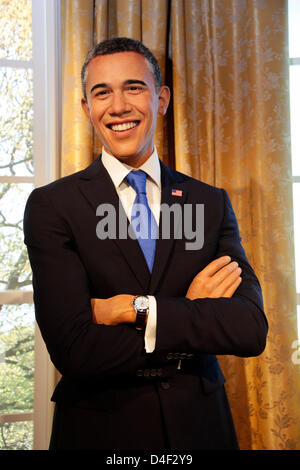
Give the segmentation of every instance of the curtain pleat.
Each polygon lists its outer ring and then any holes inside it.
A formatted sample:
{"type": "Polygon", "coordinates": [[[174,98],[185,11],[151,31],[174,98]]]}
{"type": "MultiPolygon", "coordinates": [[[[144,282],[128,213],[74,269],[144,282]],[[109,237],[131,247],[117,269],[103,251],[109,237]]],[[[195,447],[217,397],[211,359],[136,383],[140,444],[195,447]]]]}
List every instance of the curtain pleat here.
{"type": "Polygon", "coordinates": [[[80,170],[93,161],[93,133],[90,124],[83,117],[83,113],[81,109],[81,100],[82,96],[80,74],[82,65],[85,57],[90,49],[93,45],[93,15],[93,0],[72,0],[72,1],[61,1],[62,15],[62,94],[63,98],[62,119],[62,144],[61,175],[63,176],[80,170]]]}
{"type": "Polygon", "coordinates": [[[231,199],[239,224],[243,244],[262,286],[265,308],[270,327],[266,351],[258,358],[241,358],[226,356],[219,358],[227,380],[226,385],[241,449],[300,449],[300,380],[299,367],[292,360],[292,344],[297,338],[295,278],[293,237],[292,188],[290,149],[287,32],[287,0],[181,0],[62,0],[63,76],[63,113],[62,176],[85,167],[99,153],[101,146],[81,110],[80,70],[87,51],[97,42],[115,36],[127,36],[142,40],[155,54],[160,64],[165,82],[171,87],[173,97],[167,117],[159,119],[155,140],[160,158],[167,164],[182,172],[227,190],[231,199]]]}

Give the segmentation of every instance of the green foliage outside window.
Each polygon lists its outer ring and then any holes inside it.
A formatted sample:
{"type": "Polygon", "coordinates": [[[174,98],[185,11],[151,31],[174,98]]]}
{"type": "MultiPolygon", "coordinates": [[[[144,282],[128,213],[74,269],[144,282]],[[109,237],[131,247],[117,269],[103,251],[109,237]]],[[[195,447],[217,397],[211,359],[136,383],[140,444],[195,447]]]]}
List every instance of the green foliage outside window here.
{"type": "MultiPolygon", "coordinates": [[[[24,304],[20,305],[1,306],[0,315],[0,415],[20,413],[29,413],[33,411],[34,347],[33,306],[24,304]]],[[[0,424],[0,450],[25,449],[32,449],[32,422],[25,422],[0,424]]]]}
{"type": "MultiPolygon", "coordinates": [[[[32,64],[18,61],[32,61],[32,9],[31,0],[0,0],[0,59],[3,61],[0,68],[0,216],[0,292],[9,290],[18,291],[31,288],[31,272],[23,239],[22,219],[26,200],[33,187],[32,183],[5,180],[1,178],[34,177],[33,164],[33,81],[32,64]],[[20,62],[17,67],[8,61],[20,62]]],[[[34,361],[34,321],[33,306],[28,304],[20,305],[0,305],[0,416],[29,413],[33,413],[34,361]]],[[[33,421],[8,422],[0,424],[0,450],[32,449],[33,433],[33,421]]]]}

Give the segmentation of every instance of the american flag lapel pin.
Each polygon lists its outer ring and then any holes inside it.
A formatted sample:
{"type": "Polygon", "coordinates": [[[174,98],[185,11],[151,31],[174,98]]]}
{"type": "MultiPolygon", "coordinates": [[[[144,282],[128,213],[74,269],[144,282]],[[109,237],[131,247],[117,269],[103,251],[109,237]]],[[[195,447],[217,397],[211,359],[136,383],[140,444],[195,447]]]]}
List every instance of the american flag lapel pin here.
{"type": "Polygon", "coordinates": [[[182,190],[174,189],[172,189],[172,193],[171,191],[172,196],[176,196],[181,197],[182,195],[182,190]]]}

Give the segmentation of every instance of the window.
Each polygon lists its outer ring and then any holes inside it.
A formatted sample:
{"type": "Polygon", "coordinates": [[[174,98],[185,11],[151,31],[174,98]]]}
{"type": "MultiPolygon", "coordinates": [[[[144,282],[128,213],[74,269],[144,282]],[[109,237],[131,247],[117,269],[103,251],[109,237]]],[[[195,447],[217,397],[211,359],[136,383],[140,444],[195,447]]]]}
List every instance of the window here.
{"type": "Polygon", "coordinates": [[[57,177],[57,161],[59,145],[59,53],[58,30],[59,0],[0,0],[0,96],[0,301],[0,449],[20,449],[47,448],[47,422],[41,410],[49,409],[48,382],[48,357],[35,324],[31,280],[31,271],[23,238],[23,228],[22,219],[27,198],[34,187],[42,185],[57,177]],[[39,393],[34,393],[39,383],[39,393]]]}
{"type": "Polygon", "coordinates": [[[300,213],[298,204],[300,203],[300,137],[298,128],[300,120],[300,92],[299,88],[300,78],[300,4],[299,0],[289,0],[289,46],[290,68],[290,98],[291,120],[291,136],[292,158],[293,189],[294,205],[294,219],[295,241],[296,278],[297,301],[298,317],[298,335],[300,338],[300,213]]]}

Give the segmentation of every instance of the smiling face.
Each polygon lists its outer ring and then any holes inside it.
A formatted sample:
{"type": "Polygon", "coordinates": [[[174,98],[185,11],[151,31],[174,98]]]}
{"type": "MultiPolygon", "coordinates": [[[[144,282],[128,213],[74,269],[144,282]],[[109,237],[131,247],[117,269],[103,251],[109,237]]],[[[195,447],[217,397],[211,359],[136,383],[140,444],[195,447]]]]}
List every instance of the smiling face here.
{"type": "Polygon", "coordinates": [[[113,54],[96,56],[89,62],[87,70],[86,91],[87,99],[82,99],[82,105],[85,112],[95,129],[103,144],[106,151],[120,160],[134,167],[138,167],[144,163],[153,151],[154,143],[154,135],[158,113],[164,115],[169,104],[170,94],[169,89],[164,85],[157,93],[154,80],[150,65],[145,57],[135,52],[122,52],[113,54]]]}

